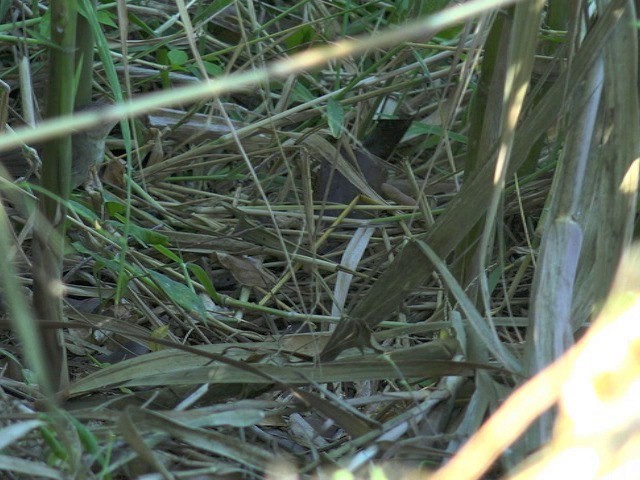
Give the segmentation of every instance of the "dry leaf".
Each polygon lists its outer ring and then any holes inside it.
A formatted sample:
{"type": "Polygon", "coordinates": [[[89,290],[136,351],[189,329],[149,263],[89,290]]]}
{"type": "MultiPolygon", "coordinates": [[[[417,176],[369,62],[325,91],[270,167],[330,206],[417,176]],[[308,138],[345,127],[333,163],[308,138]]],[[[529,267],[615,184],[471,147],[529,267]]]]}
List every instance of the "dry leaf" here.
{"type": "Polygon", "coordinates": [[[114,160],[107,164],[102,177],[102,180],[106,183],[113,186],[124,188],[126,183],[124,178],[125,172],[125,168],[123,164],[118,160],[114,160]]]}
{"type": "Polygon", "coordinates": [[[276,280],[275,276],[262,267],[262,262],[256,258],[247,256],[238,257],[219,252],[217,255],[219,261],[224,267],[228,269],[235,279],[242,285],[251,287],[270,288],[275,284],[276,280]]]}

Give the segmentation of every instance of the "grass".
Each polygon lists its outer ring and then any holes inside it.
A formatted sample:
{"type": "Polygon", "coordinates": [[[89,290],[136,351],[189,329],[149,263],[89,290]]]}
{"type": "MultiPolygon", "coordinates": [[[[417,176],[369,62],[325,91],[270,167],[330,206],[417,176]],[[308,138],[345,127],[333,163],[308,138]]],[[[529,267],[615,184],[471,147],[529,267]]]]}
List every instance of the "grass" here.
{"type": "MultiPolygon", "coordinates": [[[[65,287],[64,322],[30,311],[32,285],[42,272],[33,260],[41,221],[32,192],[44,192],[35,178],[4,183],[0,243],[6,254],[0,269],[7,315],[0,349],[3,359],[0,469],[12,478],[135,478],[152,472],[164,478],[278,478],[282,475],[402,478],[437,470],[476,432],[480,433],[433,478],[517,477],[538,468],[534,451],[556,456],[582,438],[579,428],[554,437],[553,425],[567,425],[576,400],[561,391],[564,382],[598,386],[600,394],[621,401],[635,380],[632,356],[612,367],[628,374],[595,373],[582,378],[570,368],[589,352],[604,348],[590,335],[571,348],[604,306],[619,260],[632,241],[637,189],[637,55],[635,29],[624,21],[633,11],[625,0],[598,5],[589,27],[554,2],[520,2],[514,10],[498,10],[511,2],[471,2],[443,9],[450,2],[301,2],[144,3],[81,5],[95,38],[97,55],[92,72],[93,95],[115,102],[99,111],[41,121],[47,73],[48,10],[33,10],[24,22],[12,22],[13,6],[1,18],[0,32],[21,49],[0,48],[0,73],[7,86],[1,112],[19,136],[0,135],[0,148],[86,130],[106,119],[121,120],[108,137],[101,189],[77,188],[68,199],[54,192],[47,201],[67,207],[64,259],[60,277],[65,287]],[[393,189],[380,196],[345,159],[380,119],[411,116],[413,124],[383,168],[393,189]],[[332,163],[364,193],[348,205],[332,205],[318,198],[317,179],[322,162],[332,163]],[[46,391],[48,356],[41,332],[64,331],[63,383],[56,393],[46,391]],[[27,128],[28,90],[34,91],[36,129],[27,128]],[[557,418],[546,409],[558,402],[557,418]]],[[[614,420],[597,432],[602,438],[633,438],[606,403],[593,402],[614,420]]],[[[600,323],[627,321],[610,300],[600,323]]],[[[620,352],[631,351],[635,334],[617,339],[620,352]]],[[[620,292],[638,290],[632,282],[613,291],[620,292]]]]}

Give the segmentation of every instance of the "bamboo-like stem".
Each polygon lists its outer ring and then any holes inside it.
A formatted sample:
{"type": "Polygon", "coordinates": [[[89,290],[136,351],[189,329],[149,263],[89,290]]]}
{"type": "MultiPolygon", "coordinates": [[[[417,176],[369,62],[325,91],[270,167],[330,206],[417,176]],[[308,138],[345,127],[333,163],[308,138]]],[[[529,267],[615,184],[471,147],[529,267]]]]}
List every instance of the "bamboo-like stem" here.
{"type": "MultiPolygon", "coordinates": [[[[90,15],[88,11],[83,15],[82,13],[77,16],[76,41],[77,49],[75,55],[75,65],[80,68],[79,80],[75,100],[75,108],[83,107],[89,105],[92,99],[93,68],[95,39],[88,19],[84,15],[90,15]]],[[[95,0],[90,0],[84,3],[91,6],[94,10],[96,7],[95,0]]]]}
{"type": "MultiPolygon", "coordinates": [[[[66,211],[64,202],[69,198],[71,166],[71,136],[67,135],[52,140],[46,143],[43,152],[42,187],[54,195],[40,195],[40,210],[42,215],[37,224],[34,237],[34,308],[37,318],[42,322],[60,322],[64,320],[62,308],[63,290],[61,279],[66,211]]],[[[73,110],[74,99],[73,82],[75,67],[75,46],[77,6],[75,0],[56,0],[51,2],[51,42],[57,46],[50,49],[50,73],[46,112],[48,118],[71,114],[73,110]]],[[[55,391],[64,388],[68,383],[68,375],[65,350],[62,331],[49,329],[42,327],[40,331],[48,368],[45,373],[47,386],[55,391]]]]}

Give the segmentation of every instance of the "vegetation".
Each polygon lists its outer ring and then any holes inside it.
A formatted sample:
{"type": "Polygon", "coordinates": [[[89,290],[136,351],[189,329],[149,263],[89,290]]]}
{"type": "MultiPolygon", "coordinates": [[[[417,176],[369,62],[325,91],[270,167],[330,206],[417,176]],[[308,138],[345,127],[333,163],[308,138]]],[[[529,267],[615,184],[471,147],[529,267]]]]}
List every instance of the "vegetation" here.
{"type": "Polygon", "coordinates": [[[278,478],[292,476],[402,478],[434,472],[432,478],[557,478],[568,452],[586,452],[584,458],[571,457],[571,476],[588,479],[621,472],[637,455],[638,326],[638,250],[630,249],[635,225],[639,151],[638,48],[635,2],[628,0],[536,0],[404,1],[194,2],[154,0],[97,4],[87,0],[52,0],[49,4],[0,4],[0,159],[3,164],[0,221],[0,282],[3,294],[1,471],[9,478],[133,478],[152,473],[164,478],[278,478]]]}

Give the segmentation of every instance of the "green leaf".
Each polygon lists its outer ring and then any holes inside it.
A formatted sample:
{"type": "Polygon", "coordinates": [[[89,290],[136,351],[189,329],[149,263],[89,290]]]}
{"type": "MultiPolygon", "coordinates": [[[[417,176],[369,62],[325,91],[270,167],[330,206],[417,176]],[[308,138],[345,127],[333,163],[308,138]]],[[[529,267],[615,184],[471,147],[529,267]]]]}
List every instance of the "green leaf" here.
{"type": "Polygon", "coordinates": [[[125,214],[126,212],[126,207],[121,202],[117,201],[106,201],[105,204],[106,209],[110,217],[114,217],[119,214],[125,214]]]}
{"type": "Polygon", "coordinates": [[[286,47],[291,50],[295,51],[300,48],[305,47],[310,43],[316,38],[316,34],[314,29],[310,25],[306,24],[300,26],[293,32],[286,37],[285,42],[286,47]]]}
{"type": "Polygon", "coordinates": [[[189,270],[204,287],[206,291],[216,304],[221,304],[221,299],[213,284],[209,275],[203,268],[198,265],[192,264],[188,264],[187,266],[189,270]]]}
{"type": "Polygon", "coordinates": [[[50,28],[51,17],[50,10],[47,10],[40,18],[38,24],[39,33],[43,38],[48,38],[50,33],[50,28]]]}
{"type": "Polygon", "coordinates": [[[315,96],[311,92],[302,82],[296,81],[295,85],[293,89],[293,98],[295,102],[305,103],[314,100],[315,96]]]}
{"type": "Polygon", "coordinates": [[[105,10],[102,10],[97,12],[97,18],[99,23],[102,24],[115,28],[118,28],[117,24],[114,21],[115,16],[110,12],[105,10]]]}
{"type": "Polygon", "coordinates": [[[150,229],[144,228],[134,224],[129,224],[129,230],[130,234],[140,243],[145,246],[149,245],[168,245],[169,243],[168,237],[162,234],[150,229]]]}
{"type": "Polygon", "coordinates": [[[195,16],[192,21],[194,25],[206,19],[209,18],[214,14],[225,8],[231,4],[234,0],[214,0],[203,10],[195,16]]]}
{"type": "Polygon", "coordinates": [[[344,119],[344,109],[342,105],[337,101],[332,98],[328,100],[326,112],[327,114],[328,123],[331,133],[334,138],[339,138],[342,133],[343,129],[344,119]]]}
{"type": "Polygon", "coordinates": [[[426,2],[421,2],[421,5],[419,7],[419,12],[415,12],[422,16],[430,15],[445,8],[449,4],[450,0],[430,0],[426,2]]]}
{"type": "MultiPolygon", "coordinates": [[[[409,130],[407,134],[407,138],[411,138],[415,136],[427,134],[428,135],[433,135],[442,138],[446,131],[440,126],[418,122],[414,122],[409,130]]],[[[467,136],[451,131],[447,131],[446,133],[449,139],[463,144],[467,144],[467,136]]]]}
{"type": "Polygon", "coordinates": [[[95,212],[88,208],[83,204],[70,199],[68,205],[70,210],[74,212],[86,221],[93,223],[99,221],[99,217],[95,213],[95,212]]]}
{"type": "Polygon", "coordinates": [[[188,62],[188,57],[187,53],[182,50],[177,50],[173,49],[168,52],[167,57],[172,67],[182,66],[188,62]]]}
{"type": "Polygon", "coordinates": [[[153,38],[157,36],[153,29],[149,27],[145,21],[141,18],[135,14],[129,11],[128,17],[130,22],[138,27],[143,31],[153,38]]]}
{"type": "Polygon", "coordinates": [[[184,284],[173,280],[161,273],[153,271],[148,271],[149,276],[154,280],[156,286],[160,288],[164,293],[178,305],[191,313],[195,313],[202,319],[206,319],[206,310],[201,298],[184,284]]]}
{"type": "Polygon", "coordinates": [[[150,229],[146,228],[130,223],[125,226],[126,219],[120,214],[114,214],[113,217],[119,221],[111,221],[107,222],[115,229],[124,234],[126,233],[137,241],[143,246],[146,247],[149,245],[167,245],[170,243],[167,236],[150,229]]]}
{"type": "Polygon", "coordinates": [[[175,263],[182,264],[182,259],[170,250],[164,246],[162,245],[154,245],[154,248],[159,252],[164,255],[175,263]]]}
{"type": "Polygon", "coordinates": [[[224,69],[219,65],[215,63],[206,61],[202,62],[204,63],[205,69],[208,75],[213,76],[213,77],[222,75],[224,73],[224,69]]]}

